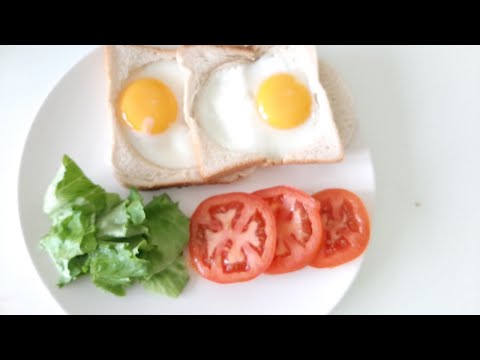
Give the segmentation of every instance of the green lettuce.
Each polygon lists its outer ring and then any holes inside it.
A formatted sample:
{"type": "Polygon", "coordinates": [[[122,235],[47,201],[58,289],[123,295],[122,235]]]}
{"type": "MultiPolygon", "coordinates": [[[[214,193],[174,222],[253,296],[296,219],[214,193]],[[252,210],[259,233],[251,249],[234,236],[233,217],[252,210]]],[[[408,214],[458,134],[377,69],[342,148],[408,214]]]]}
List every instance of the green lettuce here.
{"type": "Polygon", "coordinates": [[[114,205],[111,200],[107,211],[101,216],[99,218],[97,222],[98,237],[103,239],[108,238],[126,238],[142,234],[146,234],[148,232],[148,228],[144,224],[146,217],[143,205],[143,199],[137,190],[131,189],[129,197],[125,200],[114,205]]]}
{"type": "Polygon", "coordinates": [[[106,206],[106,191],[101,187],[92,183],[70,157],[64,155],[61,168],[58,171],[54,179],[48,188],[44,200],[44,212],[50,216],[65,206],[78,205],[82,205],[88,208],[93,212],[99,212],[106,206]]]}
{"type": "Polygon", "coordinates": [[[40,246],[47,251],[53,260],[60,274],[58,285],[62,286],[68,283],[84,272],[83,265],[79,265],[77,259],[74,264],[70,264],[72,260],[79,256],[95,250],[97,243],[95,235],[95,214],[82,211],[75,206],[70,208],[66,208],[53,219],[54,224],[48,233],[41,240],[40,246]]]}
{"type": "Polygon", "coordinates": [[[149,233],[146,237],[150,246],[150,250],[147,255],[147,259],[150,261],[151,271],[152,275],[162,271],[175,261],[182,253],[189,240],[189,218],[182,213],[178,207],[178,203],[174,203],[167,194],[163,194],[153,198],[151,202],[145,206],[146,224],[149,229],[149,233]]]}
{"type": "Polygon", "coordinates": [[[145,278],[148,274],[148,261],[141,259],[138,256],[140,246],[147,244],[144,240],[134,246],[127,242],[123,243],[102,242],[95,251],[90,256],[90,271],[93,283],[97,286],[114,294],[120,296],[124,296],[126,287],[130,285],[138,278],[145,278]]]}
{"type": "Polygon", "coordinates": [[[68,265],[69,271],[72,278],[72,279],[76,279],[78,276],[88,274],[90,269],[90,259],[89,254],[84,254],[75,257],[71,259],[68,265]]]}
{"type": "Polygon", "coordinates": [[[136,282],[141,282],[147,288],[169,296],[178,296],[188,281],[188,272],[181,254],[188,241],[189,235],[189,220],[166,194],[154,198],[151,202],[144,206],[143,199],[137,190],[131,189],[128,198],[122,199],[118,194],[106,192],[103,188],[91,182],[70,157],[64,155],[61,167],[47,190],[44,201],[44,211],[50,218],[52,225],[49,231],[41,240],[40,245],[52,258],[60,274],[58,285],[63,286],[83,275],[90,274],[92,280],[95,285],[114,294],[121,296],[125,295],[127,287],[136,282]]]}
{"type": "Polygon", "coordinates": [[[171,297],[178,297],[182,292],[189,280],[189,274],[183,257],[178,257],[175,261],[162,271],[156,274],[147,280],[143,280],[143,284],[146,289],[171,297]]]}

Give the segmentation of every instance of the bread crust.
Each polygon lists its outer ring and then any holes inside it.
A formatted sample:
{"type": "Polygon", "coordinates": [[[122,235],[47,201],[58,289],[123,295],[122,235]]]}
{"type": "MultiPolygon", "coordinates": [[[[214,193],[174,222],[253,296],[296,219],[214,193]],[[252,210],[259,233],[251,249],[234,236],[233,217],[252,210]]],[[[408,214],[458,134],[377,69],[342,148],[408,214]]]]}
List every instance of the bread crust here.
{"type": "MultiPolygon", "coordinates": [[[[202,166],[192,169],[164,169],[142,157],[127,141],[122,130],[122,125],[116,112],[115,101],[122,87],[121,79],[116,79],[115,59],[119,47],[125,51],[134,51],[145,54],[149,54],[150,58],[177,60],[188,72],[190,67],[182,63],[185,54],[193,50],[201,52],[209,52],[213,49],[227,54],[224,60],[215,65],[211,71],[217,71],[226,66],[232,66],[240,62],[251,62],[276,47],[271,45],[185,45],[177,49],[168,49],[145,45],[125,45],[123,46],[105,46],[105,64],[108,81],[108,102],[112,117],[112,161],[115,177],[125,186],[134,186],[142,190],[153,190],[171,187],[180,187],[203,184],[221,184],[233,182],[252,173],[256,167],[262,167],[283,164],[305,164],[338,162],[344,158],[343,150],[340,156],[326,160],[303,158],[289,158],[278,160],[269,159],[253,154],[228,163],[220,169],[213,173],[202,166]],[[140,175],[124,162],[125,156],[131,157],[131,162],[135,162],[139,168],[143,168],[140,175]]],[[[348,145],[356,129],[356,117],[353,108],[353,99],[347,87],[332,67],[322,60],[318,59],[318,76],[327,96],[336,124],[336,129],[344,147],[348,145]]],[[[185,120],[193,132],[192,141],[198,164],[202,164],[203,136],[194,118],[190,119],[185,108],[185,120]]],[[[139,64],[132,61],[123,80],[127,79],[130,72],[148,63],[139,64]]],[[[209,144],[220,148],[212,151],[226,151],[216,144],[209,144]]],[[[227,151],[228,157],[235,156],[235,152],[227,151]]],[[[186,86],[193,86],[187,82],[186,86]]],[[[201,80],[205,82],[208,77],[201,80]]],[[[185,98],[185,107],[187,103],[185,98]]]]}
{"type": "Polygon", "coordinates": [[[111,161],[113,166],[115,176],[123,185],[144,190],[153,190],[163,188],[193,185],[232,182],[251,173],[246,171],[236,175],[232,174],[225,179],[219,178],[212,180],[203,178],[200,174],[198,167],[179,169],[172,169],[159,166],[146,159],[130,144],[125,135],[125,126],[120,118],[116,108],[116,100],[131,72],[152,62],[164,60],[176,60],[177,49],[165,49],[143,45],[109,45],[104,47],[104,54],[108,88],[108,105],[111,119],[112,147],[111,161]]]}
{"type": "MultiPolygon", "coordinates": [[[[331,129],[333,141],[332,148],[338,148],[337,153],[323,156],[319,150],[315,152],[316,144],[301,152],[279,159],[268,158],[258,154],[238,152],[223,148],[207,135],[198,123],[194,113],[194,105],[197,94],[212,73],[219,70],[225,66],[232,66],[242,62],[249,63],[270,52],[289,51],[288,46],[268,45],[254,45],[241,47],[212,45],[209,46],[183,47],[178,53],[179,62],[187,71],[187,79],[185,87],[186,96],[184,105],[187,124],[191,128],[196,157],[199,164],[202,177],[209,179],[213,179],[233,173],[252,166],[267,166],[289,164],[329,163],[341,161],[344,157],[343,146],[339,139],[338,130],[333,120],[331,129]],[[204,64],[200,64],[204,57],[204,64]]],[[[313,46],[305,46],[305,55],[312,64],[312,74],[318,80],[318,62],[316,50],[313,46]]],[[[322,101],[329,104],[329,100],[320,82],[314,96],[323,96],[322,101]]],[[[333,119],[332,110],[329,105],[329,117],[333,119]]],[[[328,144],[324,149],[329,150],[328,144]]]]}
{"type": "Polygon", "coordinates": [[[131,185],[133,181],[126,178],[117,172],[113,172],[115,177],[123,186],[128,187],[135,186],[138,190],[145,191],[151,191],[164,189],[169,188],[180,188],[195,185],[214,185],[229,184],[240,180],[247,177],[253,173],[257,169],[254,167],[248,167],[250,168],[245,168],[230,174],[226,174],[214,179],[208,180],[205,179],[200,183],[193,184],[189,182],[179,183],[172,185],[145,184],[131,185]]]}

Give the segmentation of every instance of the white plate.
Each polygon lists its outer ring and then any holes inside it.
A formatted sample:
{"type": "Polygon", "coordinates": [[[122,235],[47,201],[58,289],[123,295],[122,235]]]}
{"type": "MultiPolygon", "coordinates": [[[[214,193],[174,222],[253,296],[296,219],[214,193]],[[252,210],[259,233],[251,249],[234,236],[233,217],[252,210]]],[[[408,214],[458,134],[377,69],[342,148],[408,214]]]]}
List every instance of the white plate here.
{"type": "MultiPolygon", "coordinates": [[[[147,314],[326,314],[338,303],[354,279],[361,265],[362,258],[333,269],[322,269],[306,268],[290,274],[275,276],[262,275],[252,281],[240,284],[220,285],[207,281],[191,271],[191,279],[184,292],[177,300],[149,293],[137,284],[129,289],[126,297],[116,297],[95,287],[87,276],[61,289],[56,287],[58,274],[48,255],[39,249],[39,240],[49,229],[49,219],[42,212],[43,197],[46,189],[60,165],[63,153],[70,155],[91,179],[106,189],[126,195],[127,191],[114,179],[110,162],[110,137],[107,114],[106,97],[106,82],[102,50],[97,49],[70,70],[52,91],[41,108],[33,124],[25,145],[19,176],[19,210],[24,237],[31,257],[40,276],[54,298],[67,313],[78,314],[131,314],[136,313],[147,314]]],[[[282,184],[288,184],[310,192],[329,187],[346,187],[361,196],[372,214],[375,190],[374,173],[368,149],[357,134],[348,148],[343,162],[332,165],[295,165],[275,167],[258,170],[248,178],[230,185],[198,186],[166,190],[173,199],[179,201],[181,209],[187,214],[191,214],[200,201],[212,195],[232,191],[252,191],[262,188],[282,184]]],[[[147,192],[143,194],[148,201],[156,192],[147,192]]]]}

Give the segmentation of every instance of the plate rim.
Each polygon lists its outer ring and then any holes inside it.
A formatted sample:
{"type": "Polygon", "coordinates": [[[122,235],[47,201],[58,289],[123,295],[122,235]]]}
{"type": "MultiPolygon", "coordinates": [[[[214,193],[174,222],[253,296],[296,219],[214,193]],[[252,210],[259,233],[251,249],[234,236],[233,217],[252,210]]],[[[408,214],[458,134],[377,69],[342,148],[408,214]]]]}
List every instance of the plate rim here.
{"type": "MultiPolygon", "coordinates": [[[[57,80],[49,90],[47,95],[43,99],[41,104],[35,113],[29,127],[28,132],[23,141],[19,167],[16,181],[17,189],[17,213],[20,221],[20,225],[23,241],[23,245],[26,249],[28,253],[30,262],[35,270],[36,276],[40,279],[43,286],[47,291],[49,295],[59,307],[66,315],[75,314],[67,310],[58,298],[52,292],[46,278],[41,275],[36,264],[31,247],[27,243],[25,234],[26,220],[22,214],[23,208],[21,200],[21,183],[26,167],[25,162],[27,147],[30,141],[35,128],[38,124],[39,115],[47,105],[57,87],[78,67],[85,61],[96,53],[102,51],[101,46],[97,46],[87,52],[71,65],[69,69],[57,80]]],[[[349,283],[338,296],[338,300],[322,313],[326,315],[330,314],[339,304],[356,280],[365,260],[365,256],[368,252],[369,246],[364,253],[356,259],[358,264],[350,279],[349,283]]],[[[369,214],[372,228],[373,228],[374,220],[376,197],[376,175],[375,166],[371,154],[371,148],[365,143],[367,154],[371,168],[372,174],[372,187],[373,201],[369,214]]],[[[359,136],[363,139],[362,133],[361,129],[357,126],[353,139],[359,136]]]]}
{"type": "Polygon", "coordinates": [[[22,244],[27,251],[29,256],[29,261],[35,270],[35,274],[41,281],[42,285],[49,295],[65,314],[70,315],[71,313],[67,311],[57,298],[52,293],[46,281],[41,275],[37,268],[32,251],[31,250],[27,243],[24,228],[25,228],[24,217],[22,216],[21,193],[21,183],[22,177],[25,167],[25,160],[27,144],[29,143],[34,129],[38,121],[38,116],[42,111],[51,97],[54,91],[74,69],[82,63],[86,59],[98,51],[100,47],[96,46],[95,48],[91,49],[72,64],[69,68],[52,86],[44,97],[40,105],[36,111],[30,124],[27,134],[24,138],[21,153],[16,182],[17,190],[16,198],[17,202],[17,213],[20,224],[22,239],[23,239],[22,244]]]}

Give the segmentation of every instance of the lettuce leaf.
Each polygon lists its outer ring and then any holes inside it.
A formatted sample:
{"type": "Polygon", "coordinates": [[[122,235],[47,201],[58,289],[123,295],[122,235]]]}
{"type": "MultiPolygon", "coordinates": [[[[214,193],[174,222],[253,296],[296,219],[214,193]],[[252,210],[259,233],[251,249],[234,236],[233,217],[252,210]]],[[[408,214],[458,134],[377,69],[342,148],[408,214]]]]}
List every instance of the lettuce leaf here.
{"type": "Polygon", "coordinates": [[[126,287],[132,284],[135,279],[139,278],[143,278],[148,275],[148,261],[138,258],[139,248],[145,245],[147,241],[143,240],[133,246],[129,243],[120,243],[104,242],[100,243],[98,247],[90,256],[90,271],[93,283],[97,286],[119,296],[124,296],[126,293],[126,287]]]}
{"type": "Polygon", "coordinates": [[[148,233],[148,228],[144,225],[142,225],[146,217],[143,207],[143,199],[137,190],[131,189],[129,197],[115,205],[114,206],[111,200],[106,212],[98,219],[97,224],[98,231],[97,236],[102,239],[109,238],[125,238],[148,233]]]}
{"type": "Polygon", "coordinates": [[[54,224],[48,233],[42,239],[40,243],[41,247],[48,252],[61,275],[57,285],[62,286],[68,283],[84,272],[79,270],[84,268],[76,264],[69,264],[73,259],[80,255],[86,254],[94,250],[97,245],[95,234],[95,214],[86,212],[75,207],[66,208],[53,219],[54,224]]]}
{"type": "Polygon", "coordinates": [[[122,200],[120,196],[118,194],[114,193],[108,193],[108,191],[105,195],[106,204],[105,208],[103,212],[105,213],[111,211],[112,208],[119,204],[122,200]]]}
{"type": "Polygon", "coordinates": [[[105,208],[106,202],[105,190],[101,187],[92,183],[70,157],[64,155],[61,168],[58,171],[54,179],[48,188],[44,200],[44,212],[51,217],[59,210],[66,206],[77,205],[81,205],[88,208],[91,212],[99,212],[105,208]]]}
{"type": "Polygon", "coordinates": [[[175,261],[162,271],[156,274],[149,279],[142,282],[146,289],[171,297],[178,297],[183,291],[189,280],[189,274],[183,257],[178,257],[175,261]]]}
{"type": "Polygon", "coordinates": [[[179,257],[187,244],[189,239],[189,218],[183,214],[178,207],[178,203],[174,203],[166,193],[153,198],[145,207],[146,220],[145,224],[149,228],[149,232],[146,236],[150,248],[145,258],[150,262],[150,274],[153,275],[165,269],[179,257]]]}
{"type": "Polygon", "coordinates": [[[108,193],[101,187],[91,182],[71,158],[65,155],[62,160],[62,164],[46,193],[44,200],[44,211],[50,217],[52,225],[49,231],[41,240],[40,245],[52,258],[60,274],[58,285],[63,286],[83,275],[90,274],[92,280],[96,286],[120,296],[125,295],[127,287],[136,281],[142,282],[146,288],[171,296],[178,296],[188,281],[188,274],[183,258],[179,258],[189,239],[189,220],[166,194],[156,197],[144,207],[142,195],[136,190],[131,188],[128,198],[122,199],[118,194],[108,193]]]}
{"type": "Polygon", "coordinates": [[[68,267],[71,275],[74,280],[78,277],[89,273],[90,259],[89,254],[82,254],[84,255],[77,256],[70,260],[68,267]]]}
{"type": "Polygon", "coordinates": [[[127,212],[129,216],[131,223],[135,225],[140,225],[145,221],[146,217],[143,204],[143,198],[137,190],[132,188],[129,195],[128,200],[127,212]]]}

